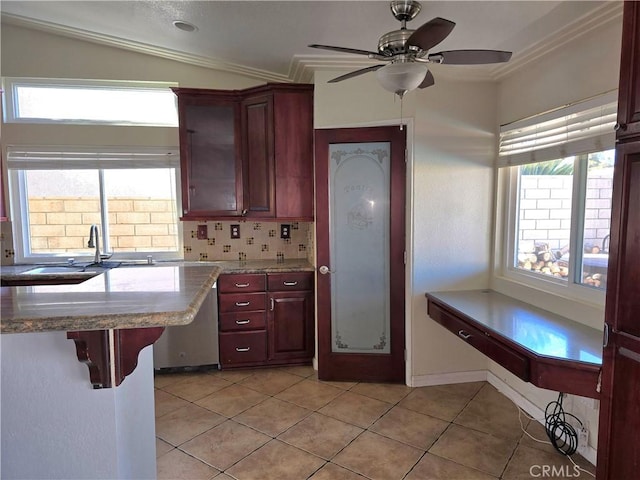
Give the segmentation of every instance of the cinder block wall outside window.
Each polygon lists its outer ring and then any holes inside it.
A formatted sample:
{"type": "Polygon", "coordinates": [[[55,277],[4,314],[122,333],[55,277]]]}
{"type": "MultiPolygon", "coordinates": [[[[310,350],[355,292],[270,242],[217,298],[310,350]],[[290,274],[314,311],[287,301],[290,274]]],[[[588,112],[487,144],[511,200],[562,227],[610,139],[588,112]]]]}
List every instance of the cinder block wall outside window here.
{"type": "MultiPolygon", "coordinates": [[[[171,200],[165,199],[118,198],[109,202],[109,219],[110,249],[115,252],[160,251],[171,251],[177,249],[177,234],[175,206],[171,200]]],[[[28,199],[32,253],[54,253],[77,252],[87,249],[90,224],[101,224],[99,201],[97,198],[67,198],[63,197],[53,198],[42,198],[32,197],[28,199]]]]}
{"type": "MultiPolygon", "coordinates": [[[[522,197],[520,203],[520,235],[521,246],[545,243],[553,250],[560,249],[568,245],[569,241],[571,215],[572,175],[527,175],[521,177],[522,197]]],[[[587,180],[585,212],[585,246],[596,246],[602,248],[609,231],[612,190],[612,179],[606,176],[600,177],[593,176],[587,180]]]]}

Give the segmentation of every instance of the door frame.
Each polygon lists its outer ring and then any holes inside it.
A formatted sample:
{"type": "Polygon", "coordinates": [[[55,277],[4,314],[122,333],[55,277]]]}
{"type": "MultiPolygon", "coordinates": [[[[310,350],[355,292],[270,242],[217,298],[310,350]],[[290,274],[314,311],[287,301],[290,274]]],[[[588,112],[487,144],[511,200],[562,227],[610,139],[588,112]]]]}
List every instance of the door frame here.
{"type": "MultiPolygon", "coordinates": [[[[412,173],[411,150],[413,134],[413,123],[411,118],[406,122],[397,120],[353,125],[327,126],[322,128],[316,128],[315,132],[330,130],[344,130],[346,135],[348,130],[360,130],[373,129],[377,127],[398,128],[404,138],[404,172],[402,178],[395,180],[391,187],[391,192],[401,189],[403,213],[402,218],[391,216],[390,220],[392,229],[399,228],[402,232],[402,239],[396,243],[391,252],[391,282],[394,278],[394,262],[401,264],[402,274],[395,273],[395,278],[402,278],[403,287],[402,293],[392,300],[402,305],[403,317],[401,324],[391,328],[392,347],[394,354],[401,350],[401,362],[404,366],[402,381],[409,386],[411,367],[410,363],[411,315],[411,265],[408,241],[411,237],[411,213],[413,203],[410,196],[412,173]]],[[[331,292],[329,287],[323,292],[319,281],[316,281],[316,358],[316,367],[329,356],[348,358],[360,355],[351,353],[331,353],[331,327],[322,329],[322,324],[319,313],[320,302],[331,305],[331,292]]],[[[328,242],[321,247],[317,240],[320,232],[329,232],[329,218],[320,222],[316,214],[316,267],[329,261],[330,247],[328,242]]],[[[319,161],[326,163],[326,154],[322,159],[318,159],[316,143],[316,169],[319,161]]],[[[381,381],[363,375],[360,381],[381,381]]],[[[328,199],[328,185],[319,187],[327,191],[325,195],[328,199]]],[[[376,139],[363,139],[362,142],[371,141],[385,141],[376,139]]],[[[316,211],[321,202],[316,201],[316,211]]],[[[316,196],[319,190],[316,182],[316,196]]],[[[399,376],[392,381],[400,381],[399,376]]],[[[315,274],[320,279],[320,273],[315,274]]]]}

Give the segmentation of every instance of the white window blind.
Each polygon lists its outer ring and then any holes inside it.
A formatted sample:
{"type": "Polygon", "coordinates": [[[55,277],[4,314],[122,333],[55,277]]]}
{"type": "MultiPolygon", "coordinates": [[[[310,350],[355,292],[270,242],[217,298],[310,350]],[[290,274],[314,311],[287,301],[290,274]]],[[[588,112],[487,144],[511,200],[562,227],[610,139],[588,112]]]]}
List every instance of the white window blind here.
{"type": "Polygon", "coordinates": [[[82,148],[53,146],[43,147],[27,146],[29,147],[7,147],[7,169],[24,170],[60,170],[83,169],[130,169],[153,168],[179,168],[179,152],[177,148],[139,147],[126,148],[104,147],[91,147],[91,152],[86,147],[82,148]]]}
{"type": "Polygon", "coordinates": [[[617,113],[617,92],[612,92],[581,102],[576,103],[542,114],[502,126],[500,132],[500,140],[498,166],[503,167],[558,159],[611,148],[615,145],[615,134],[614,129],[617,113]]]}

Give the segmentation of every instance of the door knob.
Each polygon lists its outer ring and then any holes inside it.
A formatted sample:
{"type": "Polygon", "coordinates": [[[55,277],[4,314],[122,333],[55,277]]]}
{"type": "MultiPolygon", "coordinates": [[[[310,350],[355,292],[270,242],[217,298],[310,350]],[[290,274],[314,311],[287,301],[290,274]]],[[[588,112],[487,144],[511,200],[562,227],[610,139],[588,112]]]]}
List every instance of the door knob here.
{"type": "Polygon", "coordinates": [[[319,267],[319,273],[323,275],[325,275],[329,273],[335,273],[326,266],[324,265],[319,267]]]}

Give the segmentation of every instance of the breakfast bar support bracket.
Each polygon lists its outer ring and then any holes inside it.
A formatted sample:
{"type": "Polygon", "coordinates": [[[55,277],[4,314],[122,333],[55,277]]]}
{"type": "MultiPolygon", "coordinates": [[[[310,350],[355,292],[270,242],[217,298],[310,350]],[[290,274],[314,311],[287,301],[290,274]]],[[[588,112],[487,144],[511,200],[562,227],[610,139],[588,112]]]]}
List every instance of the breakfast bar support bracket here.
{"type": "Polygon", "coordinates": [[[121,329],[113,330],[113,348],[109,343],[110,330],[83,331],[75,331],[67,332],[67,339],[74,339],[78,360],[88,365],[90,381],[94,389],[116,387],[121,384],[125,377],[132,373],[137,366],[139,352],[145,347],[154,343],[164,331],[164,327],[121,329]]]}

